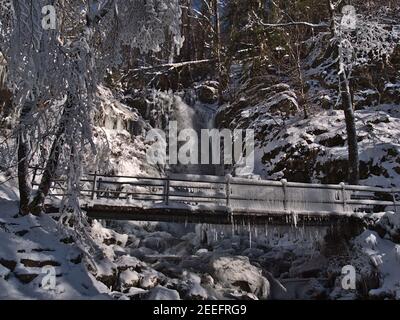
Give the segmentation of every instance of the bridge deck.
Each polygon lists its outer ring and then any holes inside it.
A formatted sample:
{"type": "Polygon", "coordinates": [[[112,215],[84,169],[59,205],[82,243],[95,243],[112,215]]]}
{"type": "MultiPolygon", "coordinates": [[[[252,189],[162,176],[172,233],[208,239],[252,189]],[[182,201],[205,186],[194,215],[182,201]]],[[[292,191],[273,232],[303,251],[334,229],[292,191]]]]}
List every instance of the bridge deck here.
{"type": "MultiPolygon", "coordinates": [[[[240,178],[210,176],[176,175],[162,178],[158,177],[107,176],[94,173],[82,178],[80,188],[83,208],[91,218],[114,220],[133,220],[220,224],[243,223],[298,224],[296,225],[310,224],[314,225],[329,224],[357,219],[361,213],[367,213],[387,211],[397,211],[400,190],[362,186],[309,184],[280,181],[253,180],[240,178]]],[[[65,182],[61,179],[53,183],[52,195],[55,200],[66,194],[65,182]]]]}
{"type": "Polygon", "coordinates": [[[90,207],[83,207],[89,217],[94,219],[115,220],[140,221],[187,223],[191,223],[222,224],[234,224],[238,225],[243,224],[248,224],[255,225],[259,224],[304,226],[305,225],[320,225],[324,226],[336,223],[361,222],[360,218],[351,214],[344,215],[333,212],[320,213],[322,212],[299,212],[295,214],[282,212],[261,211],[237,211],[233,213],[226,209],[212,209],[204,207],[193,210],[192,208],[164,207],[145,208],[132,206],[95,205],[90,207]]]}

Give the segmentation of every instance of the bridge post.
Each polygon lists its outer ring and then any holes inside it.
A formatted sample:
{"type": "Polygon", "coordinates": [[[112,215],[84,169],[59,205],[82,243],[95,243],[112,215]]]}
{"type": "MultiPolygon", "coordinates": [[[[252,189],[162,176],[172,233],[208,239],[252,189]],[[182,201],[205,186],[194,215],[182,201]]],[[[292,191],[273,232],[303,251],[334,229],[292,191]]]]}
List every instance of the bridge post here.
{"type": "Polygon", "coordinates": [[[342,196],[343,206],[343,213],[347,212],[346,211],[346,185],[343,181],[341,184],[340,182],[342,196]]]}
{"type": "Polygon", "coordinates": [[[97,178],[97,171],[95,171],[93,179],[92,193],[91,198],[93,200],[97,199],[96,198],[97,192],[96,194],[97,178]]]}
{"type": "Polygon", "coordinates": [[[287,192],[288,182],[286,179],[282,179],[281,181],[283,189],[284,201],[283,199],[284,209],[286,212],[288,209],[288,196],[287,192]]]}
{"type": "Polygon", "coordinates": [[[170,182],[169,177],[167,174],[166,180],[164,182],[164,201],[165,205],[169,206],[169,196],[170,182]]]}
{"type": "Polygon", "coordinates": [[[232,177],[229,173],[225,178],[226,178],[226,206],[229,207],[230,207],[231,203],[231,181],[232,177]]]}

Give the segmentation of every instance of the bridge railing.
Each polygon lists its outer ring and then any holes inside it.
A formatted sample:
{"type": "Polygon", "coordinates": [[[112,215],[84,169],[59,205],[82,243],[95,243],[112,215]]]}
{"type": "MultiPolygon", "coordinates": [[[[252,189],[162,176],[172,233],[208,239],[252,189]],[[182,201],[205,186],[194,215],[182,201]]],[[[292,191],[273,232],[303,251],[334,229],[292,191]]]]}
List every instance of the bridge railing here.
{"type": "MultiPolygon", "coordinates": [[[[150,205],[172,206],[175,204],[215,206],[225,207],[232,211],[268,212],[280,212],[329,213],[344,214],[358,212],[369,212],[396,211],[400,200],[400,189],[389,189],[369,186],[333,185],[295,183],[284,181],[253,180],[228,176],[172,175],[165,177],[157,177],[104,175],[97,173],[91,173],[83,176],[80,187],[83,202],[90,203],[103,203],[119,205],[133,205],[138,202],[150,205]]],[[[65,195],[65,179],[61,178],[53,181],[51,196],[56,197],[65,195]]],[[[41,169],[37,169],[34,176],[33,185],[38,185],[37,179],[41,174],[41,169]]]]}

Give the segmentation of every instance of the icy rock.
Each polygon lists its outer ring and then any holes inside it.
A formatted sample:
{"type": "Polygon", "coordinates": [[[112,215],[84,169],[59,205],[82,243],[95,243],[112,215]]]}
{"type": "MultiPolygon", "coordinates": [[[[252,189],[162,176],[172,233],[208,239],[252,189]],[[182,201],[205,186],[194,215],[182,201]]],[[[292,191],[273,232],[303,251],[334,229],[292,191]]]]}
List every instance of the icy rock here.
{"type": "Polygon", "coordinates": [[[246,293],[235,291],[231,291],[233,292],[227,292],[226,295],[227,298],[238,300],[244,300],[248,301],[252,300],[256,301],[259,300],[257,296],[251,293],[246,293]]]}
{"type": "Polygon", "coordinates": [[[257,258],[263,255],[264,253],[264,251],[260,249],[253,248],[249,248],[245,250],[244,250],[242,254],[251,258],[257,258]]]}
{"type": "Polygon", "coordinates": [[[129,269],[139,269],[145,266],[145,264],[141,261],[135,257],[129,256],[122,256],[115,261],[115,263],[118,269],[122,271],[129,269]]]}
{"type": "Polygon", "coordinates": [[[207,265],[209,261],[209,257],[187,256],[182,261],[180,265],[182,268],[196,270],[196,272],[200,273],[207,272],[207,265]]]}
{"type": "Polygon", "coordinates": [[[199,255],[207,254],[209,252],[208,249],[199,249],[196,253],[196,255],[201,256],[199,255]]]}
{"type": "Polygon", "coordinates": [[[208,298],[208,294],[206,290],[198,283],[195,283],[193,282],[189,284],[189,289],[187,294],[187,298],[191,300],[207,300],[208,298]]]}
{"type": "Polygon", "coordinates": [[[155,287],[160,281],[158,273],[150,271],[145,272],[147,273],[141,275],[140,282],[140,287],[144,289],[151,289],[155,287]]]}
{"type": "Polygon", "coordinates": [[[183,279],[195,283],[201,283],[201,277],[198,275],[191,272],[185,271],[183,273],[183,279]]]}
{"type": "Polygon", "coordinates": [[[94,261],[95,265],[93,266],[95,271],[95,275],[96,279],[104,284],[109,288],[114,288],[117,282],[117,268],[115,264],[107,258],[104,258],[100,260],[94,261]]]}
{"type": "Polygon", "coordinates": [[[258,268],[252,265],[247,257],[240,256],[234,257],[220,256],[222,257],[215,257],[211,260],[210,265],[215,280],[224,286],[229,287],[237,287],[246,292],[252,293],[263,299],[269,298],[270,292],[270,286],[268,280],[262,276],[262,271],[258,268]]]}
{"type": "Polygon", "coordinates": [[[118,257],[127,255],[126,249],[121,247],[122,246],[115,245],[113,248],[113,250],[116,256],[118,256],[118,257]]]}
{"type": "Polygon", "coordinates": [[[142,247],[139,248],[131,250],[130,254],[133,256],[137,257],[137,258],[142,260],[143,259],[147,256],[156,255],[158,252],[148,248],[142,247]]]}
{"type": "Polygon", "coordinates": [[[140,243],[140,238],[139,240],[136,236],[132,235],[129,235],[128,241],[127,244],[128,247],[133,249],[139,247],[140,243]]]}
{"type": "Polygon", "coordinates": [[[164,261],[160,261],[152,266],[154,269],[160,272],[168,277],[173,278],[180,278],[183,272],[183,268],[174,264],[164,261]]]}
{"type": "Polygon", "coordinates": [[[125,292],[132,287],[136,287],[139,283],[140,280],[139,275],[136,271],[126,270],[119,274],[119,281],[121,289],[121,291],[125,292]]]}
{"type": "Polygon", "coordinates": [[[185,242],[182,242],[167,250],[168,253],[177,255],[182,256],[186,256],[191,255],[191,254],[193,250],[193,245],[189,243],[185,242]]]}
{"type": "Polygon", "coordinates": [[[383,217],[378,221],[377,226],[380,227],[383,231],[383,233],[386,233],[394,242],[399,243],[400,243],[400,215],[393,212],[388,212],[383,215],[383,217]]]}
{"type": "Polygon", "coordinates": [[[178,292],[176,290],[168,289],[159,285],[151,290],[149,296],[148,295],[148,300],[158,300],[156,301],[163,300],[180,300],[180,296],[178,292]]]}
{"type": "Polygon", "coordinates": [[[131,287],[126,295],[132,299],[142,299],[144,295],[148,294],[149,291],[141,288],[131,287]]]}
{"type": "Polygon", "coordinates": [[[165,251],[165,250],[167,247],[167,241],[160,237],[149,237],[143,240],[142,240],[140,245],[150,249],[153,250],[160,252],[165,251]]]}
{"type": "Polygon", "coordinates": [[[272,274],[276,276],[280,276],[281,274],[288,273],[291,267],[293,266],[291,260],[292,262],[291,256],[285,255],[281,256],[275,252],[270,252],[266,254],[265,254],[258,258],[258,260],[264,268],[264,269],[269,270],[272,274]]]}
{"type": "Polygon", "coordinates": [[[214,280],[211,275],[207,274],[203,274],[201,279],[201,283],[207,286],[213,286],[214,284],[214,280]]]}
{"type": "Polygon", "coordinates": [[[289,271],[290,276],[294,278],[296,277],[309,278],[318,277],[320,273],[326,270],[328,262],[326,258],[324,256],[320,255],[316,255],[316,256],[312,258],[304,263],[297,266],[292,267],[289,271]]]}

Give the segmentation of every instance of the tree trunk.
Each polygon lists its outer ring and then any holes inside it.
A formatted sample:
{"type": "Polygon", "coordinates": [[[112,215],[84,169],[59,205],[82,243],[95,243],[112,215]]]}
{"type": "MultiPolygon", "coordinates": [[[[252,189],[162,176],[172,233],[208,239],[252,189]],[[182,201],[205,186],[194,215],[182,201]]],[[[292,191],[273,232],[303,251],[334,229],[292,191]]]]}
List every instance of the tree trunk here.
{"type": "Polygon", "coordinates": [[[64,109],[60,122],[60,126],[53,141],[48,161],[42,175],[41,181],[39,185],[38,190],[33,200],[29,205],[31,213],[38,215],[42,213],[46,197],[48,196],[51,186],[51,184],[55,176],[57,169],[61,152],[61,148],[63,144],[63,140],[62,137],[64,133],[65,129],[65,124],[67,120],[67,113],[64,109]]]}
{"type": "Polygon", "coordinates": [[[49,158],[45,168],[43,172],[41,181],[36,195],[33,200],[29,205],[31,213],[38,215],[42,213],[45,200],[50,190],[52,181],[54,179],[55,175],[58,165],[62,143],[61,139],[60,139],[64,131],[64,128],[60,128],[56,135],[55,139],[53,142],[49,158]]]}
{"type": "Polygon", "coordinates": [[[348,183],[355,185],[359,185],[359,159],[358,142],[355,119],[349,81],[342,72],[340,75],[340,84],[342,104],[344,112],[345,118],[346,127],[348,143],[349,179],[348,183]]]}
{"type": "Polygon", "coordinates": [[[18,135],[18,164],[17,168],[18,172],[18,182],[20,197],[20,203],[19,212],[21,215],[25,215],[29,214],[29,204],[31,192],[31,185],[29,181],[29,162],[28,157],[30,148],[25,129],[26,123],[26,119],[28,114],[31,109],[31,105],[27,102],[23,107],[21,112],[20,119],[20,127],[18,135]]]}
{"type": "MultiPolygon", "coordinates": [[[[354,111],[349,79],[346,77],[345,70],[342,70],[338,62],[338,70],[340,85],[340,92],[345,119],[348,143],[348,165],[349,169],[348,178],[348,182],[355,185],[359,184],[359,161],[358,140],[356,128],[354,111]]],[[[335,20],[334,13],[335,7],[332,0],[328,0],[326,1],[330,17],[330,30],[333,39],[335,36],[335,20]]],[[[340,56],[340,50],[338,46],[338,51],[340,56]]]]}
{"type": "Polygon", "coordinates": [[[219,103],[220,104],[224,103],[223,102],[223,72],[222,68],[221,49],[221,37],[220,18],[220,14],[218,4],[218,0],[213,0],[214,22],[214,29],[215,45],[214,43],[215,48],[214,48],[217,67],[216,69],[218,74],[217,75],[219,83],[218,89],[219,103]]]}

